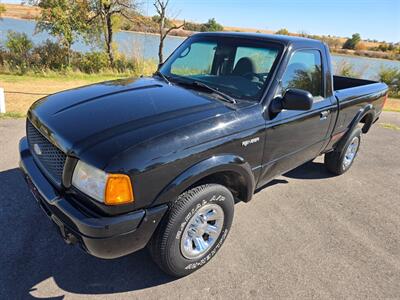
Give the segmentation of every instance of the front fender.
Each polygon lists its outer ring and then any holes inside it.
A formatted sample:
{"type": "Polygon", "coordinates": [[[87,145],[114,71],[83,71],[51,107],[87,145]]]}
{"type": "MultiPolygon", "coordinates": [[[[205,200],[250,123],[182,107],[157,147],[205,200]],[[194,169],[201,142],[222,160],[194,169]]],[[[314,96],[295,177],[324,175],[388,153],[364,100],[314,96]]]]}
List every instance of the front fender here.
{"type": "Polygon", "coordinates": [[[217,155],[219,156],[214,156],[200,162],[187,169],[178,176],[162,190],[162,191],[156,198],[152,205],[157,205],[169,202],[173,199],[176,199],[180,194],[199,181],[210,175],[226,171],[233,172],[243,177],[247,188],[247,190],[244,201],[246,202],[250,200],[253,194],[255,186],[255,179],[250,165],[241,157],[233,155],[217,155]]]}

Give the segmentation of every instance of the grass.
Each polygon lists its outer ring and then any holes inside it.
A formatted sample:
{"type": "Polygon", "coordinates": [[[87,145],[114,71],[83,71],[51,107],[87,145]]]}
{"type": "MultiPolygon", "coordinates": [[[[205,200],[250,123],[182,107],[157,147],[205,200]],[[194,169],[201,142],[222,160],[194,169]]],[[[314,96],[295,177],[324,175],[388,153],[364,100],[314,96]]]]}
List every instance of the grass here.
{"type": "Polygon", "coordinates": [[[380,126],[384,128],[395,130],[400,131],[400,126],[394,125],[396,124],[386,123],[379,123],[380,126]]]}
{"type": "Polygon", "coordinates": [[[8,112],[6,113],[0,113],[0,120],[3,119],[12,119],[23,118],[27,115],[16,112],[8,112]]]}
{"type": "Polygon", "coordinates": [[[400,112],[400,99],[390,98],[388,98],[384,107],[384,111],[396,112],[400,112]]]}
{"type": "Polygon", "coordinates": [[[113,73],[90,74],[78,72],[73,72],[64,74],[53,72],[49,72],[41,74],[34,73],[30,73],[22,75],[10,74],[0,74],[0,82],[24,82],[33,80],[38,81],[46,81],[50,80],[59,81],[83,81],[91,83],[122,78],[125,78],[131,76],[130,74],[126,73],[127,74],[113,73]]]}
{"type": "Polygon", "coordinates": [[[0,74],[0,86],[4,88],[6,101],[6,109],[8,113],[1,115],[1,118],[19,117],[24,116],[33,102],[49,94],[68,89],[103,81],[129,77],[129,74],[96,74],[92,75],[80,73],[62,75],[50,73],[41,76],[32,74],[20,76],[18,75],[8,75],[0,74]]]}

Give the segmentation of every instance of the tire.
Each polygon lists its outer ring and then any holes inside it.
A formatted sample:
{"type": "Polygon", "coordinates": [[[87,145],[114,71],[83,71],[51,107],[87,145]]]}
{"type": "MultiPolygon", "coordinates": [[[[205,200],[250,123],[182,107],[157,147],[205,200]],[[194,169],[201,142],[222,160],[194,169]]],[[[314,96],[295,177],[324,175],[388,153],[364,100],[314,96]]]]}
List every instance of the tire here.
{"type": "Polygon", "coordinates": [[[336,175],[340,175],[348,171],[352,165],[358,153],[359,148],[361,143],[361,134],[362,132],[360,128],[355,128],[348,138],[344,146],[339,150],[335,150],[331,152],[325,154],[324,163],[327,169],[332,173],[336,175]]]}
{"type": "Polygon", "coordinates": [[[151,255],[156,264],[166,273],[176,277],[181,277],[186,276],[204,266],[219,251],[227,236],[233,220],[234,212],[234,199],[232,193],[224,186],[217,184],[206,184],[191,189],[180,195],[172,205],[166,216],[164,217],[152,238],[148,246],[151,255]],[[214,229],[211,231],[207,230],[210,228],[214,229]]]}

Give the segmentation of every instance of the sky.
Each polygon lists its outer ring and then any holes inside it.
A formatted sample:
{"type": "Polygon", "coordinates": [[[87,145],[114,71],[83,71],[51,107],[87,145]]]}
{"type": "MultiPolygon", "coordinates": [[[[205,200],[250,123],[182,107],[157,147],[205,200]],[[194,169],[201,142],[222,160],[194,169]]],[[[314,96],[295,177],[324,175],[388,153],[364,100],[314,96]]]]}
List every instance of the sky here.
{"type": "MultiPolygon", "coordinates": [[[[275,0],[170,0],[169,8],[172,16],[178,15],[178,19],[202,23],[213,17],[220,23],[226,26],[266,29],[275,31],[281,28],[286,28],[291,32],[306,32],[310,34],[329,35],[348,37],[355,33],[360,33],[363,39],[376,39],[380,41],[400,42],[400,0],[275,0]]],[[[152,4],[154,0],[138,0],[143,3],[142,12],[146,15],[155,15],[155,10],[152,4]]],[[[19,3],[21,0],[6,0],[5,3],[19,3]]]]}

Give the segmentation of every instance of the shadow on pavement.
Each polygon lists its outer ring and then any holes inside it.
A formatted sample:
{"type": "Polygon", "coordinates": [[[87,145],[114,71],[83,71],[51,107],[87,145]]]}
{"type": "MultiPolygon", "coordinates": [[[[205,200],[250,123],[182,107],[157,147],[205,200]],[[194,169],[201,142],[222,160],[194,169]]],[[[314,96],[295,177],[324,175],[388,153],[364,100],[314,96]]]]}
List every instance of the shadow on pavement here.
{"type": "MultiPolygon", "coordinates": [[[[328,172],[326,168],[323,163],[316,162],[310,161],[282,175],[283,177],[295,179],[323,179],[332,177],[336,175],[334,175],[328,172]]],[[[263,190],[268,187],[280,184],[288,184],[289,182],[285,179],[275,179],[256,189],[255,193],[261,192],[263,190]]]]}
{"type": "Polygon", "coordinates": [[[55,299],[62,299],[65,292],[81,294],[107,294],[137,290],[164,284],[175,279],[165,275],[152,261],[146,250],[141,251],[126,257],[114,260],[103,260],[92,257],[84,253],[75,246],[66,245],[56,231],[54,226],[41,210],[33,197],[30,193],[20,171],[17,168],[0,172],[0,227],[2,242],[0,249],[1,264],[0,275],[0,299],[16,299],[33,297],[36,293],[42,295],[47,293],[45,289],[50,288],[55,299]],[[58,287],[50,286],[43,281],[53,280],[58,287]]]}
{"type": "Polygon", "coordinates": [[[274,179],[264,185],[260,187],[255,190],[255,193],[258,193],[267,188],[275,185],[282,184],[286,184],[290,183],[286,180],[282,179],[274,179]]]}
{"type": "MultiPolygon", "coordinates": [[[[0,249],[1,264],[0,275],[0,299],[33,297],[36,293],[47,296],[49,287],[54,299],[62,299],[65,292],[80,294],[108,294],[138,290],[164,284],[175,279],[164,274],[152,261],[147,251],[143,250],[129,256],[113,260],[103,260],[92,257],[81,251],[78,247],[66,245],[58,234],[54,226],[41,210],[33,197],[30,193],[20,171],[17,168],[0,172],[0,229],[3,240],[0,249]],[[49,280],[53,280],[56,286],[49,284],[49,280]]],[[[302,179],[317,179],[332,177],[321,163],[309,162],[285,174],[284,177],[302,179]]],[[[287,184],[288,180],[276,179],[256,191],[257,193],[267,187],[277,184],[287,184]]]]}
{"type": "Polygon", "coordinates": [[[310,161],[284,174],[283,176],[288,178],[299,179],[323,179],[332,177],[336,176],[330,173],[329,173],[324,164],[318,162],[310,161]]]}

